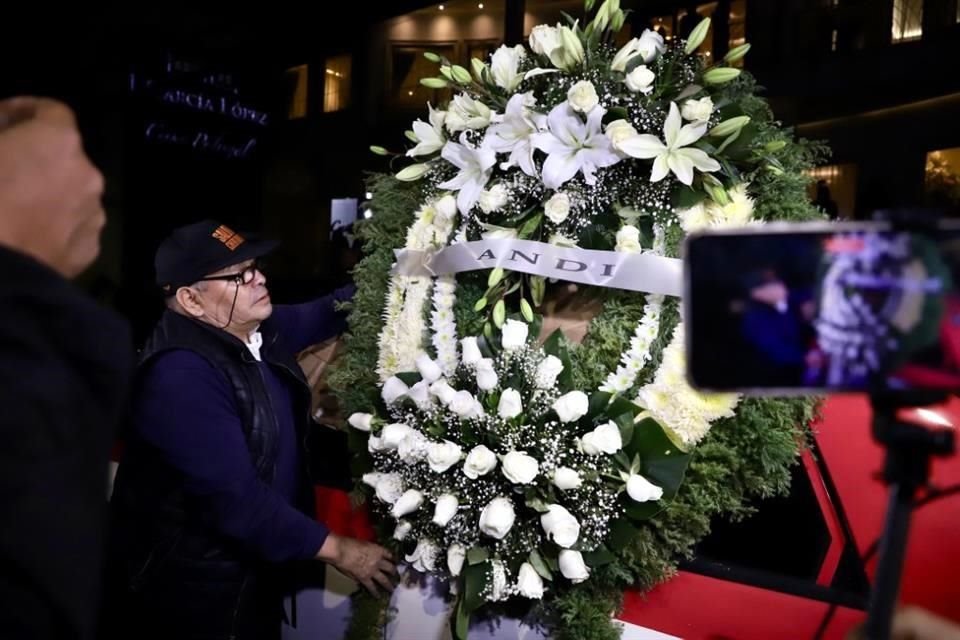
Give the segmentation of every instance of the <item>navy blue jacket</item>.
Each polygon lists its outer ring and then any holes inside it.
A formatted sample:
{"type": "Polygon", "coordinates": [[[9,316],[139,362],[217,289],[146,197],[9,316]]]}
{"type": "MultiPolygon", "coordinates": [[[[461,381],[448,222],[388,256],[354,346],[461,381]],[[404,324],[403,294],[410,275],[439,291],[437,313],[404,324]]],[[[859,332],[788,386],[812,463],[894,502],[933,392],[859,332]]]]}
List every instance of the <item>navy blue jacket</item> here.
{"type": "Polygon", "coordinates": [[[271,578],[278,564],[314,558],[328,531],[314,519],[313,493],[306,470],[305,449],[310,429],[310,392],[293,354],[345,330],[344,317],[334,310],[334,303],[352,295],[352,286],[303,305],[276,306],[272,317],[262,324],[261,362],[256,360],[244,344],[229,333],[167,311],[143,351],[135,385],[131,431],[115,482],[113,544],[128,615],[167,636],[205,638],[266,637],[257,625],[279,630],[279,593],[271,578]]]}

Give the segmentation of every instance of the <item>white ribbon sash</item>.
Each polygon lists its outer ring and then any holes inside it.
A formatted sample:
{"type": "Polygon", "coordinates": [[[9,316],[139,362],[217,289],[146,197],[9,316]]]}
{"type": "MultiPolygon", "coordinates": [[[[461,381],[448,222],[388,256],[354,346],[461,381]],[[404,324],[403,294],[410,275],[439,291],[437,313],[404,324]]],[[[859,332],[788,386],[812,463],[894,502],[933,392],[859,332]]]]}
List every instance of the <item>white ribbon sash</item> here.
{"type": "Polygon", "coordinates": [[[682,260],[645,253],[627,253],[556,246],[535,241],[515,239],[492,239],[455,244],[436,251],[395,250],[396,262],[390,273],[418,277],[445,275],[468,271],[501,267],[508,270],[589,285],[676,296],[682,295],[682,260]]]}

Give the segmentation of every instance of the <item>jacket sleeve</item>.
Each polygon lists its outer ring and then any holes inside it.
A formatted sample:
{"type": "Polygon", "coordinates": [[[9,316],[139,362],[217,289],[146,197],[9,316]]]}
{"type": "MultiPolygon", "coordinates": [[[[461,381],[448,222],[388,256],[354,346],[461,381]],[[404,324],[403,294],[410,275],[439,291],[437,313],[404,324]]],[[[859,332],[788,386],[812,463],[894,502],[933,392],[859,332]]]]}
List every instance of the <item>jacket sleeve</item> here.
{"type": "Polygon", "coordinates": [[[311,345],[319,343],[329,338],[344,332],[347,328],[346,313],[335,309],[338,303],[351,300],[356,290],[355,285],[351,284],[340,288],[325,296],[305,303],[293,305],[276,305],[272,318],[284,340],[295,354],[311,345]]]}
{"type": "Polygon", "coordinates": [[[243,434],[232,391],[223,375],[201,356],[188,351],[173,351],[161,356],[145,375],[135,405],[135,429],[145,441],[159,450],[167,462],[185,476],[185,492],[201,501],[222,533],[243,542],[271,562],[314,558],[329,532],[325,526],[303,514],[257,477],[243,434]]]}

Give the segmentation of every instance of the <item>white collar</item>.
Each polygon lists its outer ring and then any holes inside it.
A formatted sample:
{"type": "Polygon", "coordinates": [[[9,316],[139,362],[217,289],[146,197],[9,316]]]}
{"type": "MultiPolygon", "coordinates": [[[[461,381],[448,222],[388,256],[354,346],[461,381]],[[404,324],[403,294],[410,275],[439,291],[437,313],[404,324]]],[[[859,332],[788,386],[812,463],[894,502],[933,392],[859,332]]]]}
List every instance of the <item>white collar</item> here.
{"type": "Polygon", "coordinates": [[[249,340],[245,342],[245,345],[257,361],[261,361],[260,351],[263,341],[262,335],[258,329],[249,335],[249,340]]]}

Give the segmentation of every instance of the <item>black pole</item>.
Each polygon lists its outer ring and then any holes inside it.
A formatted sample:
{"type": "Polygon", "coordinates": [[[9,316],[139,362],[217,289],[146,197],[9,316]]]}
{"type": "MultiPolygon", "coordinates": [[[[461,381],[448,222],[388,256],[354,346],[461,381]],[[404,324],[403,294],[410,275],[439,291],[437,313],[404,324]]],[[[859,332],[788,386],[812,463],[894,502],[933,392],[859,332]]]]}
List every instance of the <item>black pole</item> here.
{"type": "Polygon", "coordinates": [[[524,38],[524,26],[525,0],[506,0],[505,5],[504,28],[504,45],[513,46],[522,43],[524,38]]]}
{"type": "Polygon", "coordinates": [[[865,632],[866,640],[886,640],[890,638],[893,613],[898,594],[909,530],[914,488],[905,484],[897,484],[890,487],[888,509],[880,546],[877,572],[870,596],[865,632]]]}

